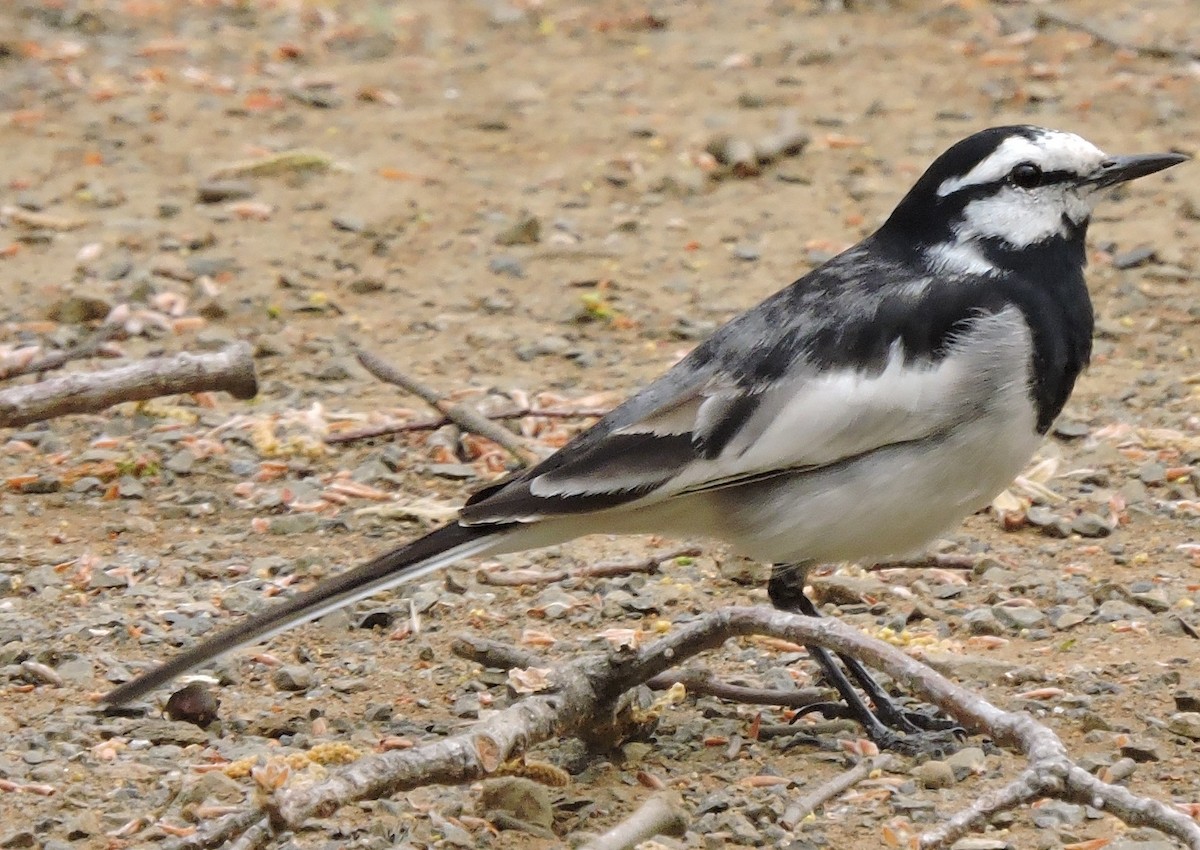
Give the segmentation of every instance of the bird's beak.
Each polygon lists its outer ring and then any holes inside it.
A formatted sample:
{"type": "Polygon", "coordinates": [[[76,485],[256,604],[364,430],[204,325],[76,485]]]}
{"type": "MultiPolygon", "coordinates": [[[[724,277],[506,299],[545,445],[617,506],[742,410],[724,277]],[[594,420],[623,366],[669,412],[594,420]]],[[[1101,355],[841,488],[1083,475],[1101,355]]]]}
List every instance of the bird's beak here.
{"type": "Polygon", "coordinates": [[[1174,153],[1135,155],[1110,157],[1101,163],[1099,167],[1090,174],[1083,178],[1083,183],[1098,189],[1146,176],[1181,163],[1189,159],[1186,155],[1174,153]]]}

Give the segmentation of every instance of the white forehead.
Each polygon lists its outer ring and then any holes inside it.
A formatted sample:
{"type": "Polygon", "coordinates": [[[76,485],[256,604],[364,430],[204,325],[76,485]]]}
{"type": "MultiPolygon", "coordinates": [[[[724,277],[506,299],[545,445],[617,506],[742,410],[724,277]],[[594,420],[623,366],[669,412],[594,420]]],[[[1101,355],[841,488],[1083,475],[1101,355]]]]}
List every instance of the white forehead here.
{"type": "Polygon", "coordinates": [[[1066,171],[1082,174],[1097,168],[1106,157],[1105,153],[1089,142],[1075,134],[1050,130],[1041,130],[1032,139],[1019,134],[1007,138],[989,155],[964,175],[947,179],[938,187],[937,195],[943,197],[968,186],[991,183],[1003,179],[1016,165],[1026,162],[1034,163],[1044,171],[1066,171]]]}

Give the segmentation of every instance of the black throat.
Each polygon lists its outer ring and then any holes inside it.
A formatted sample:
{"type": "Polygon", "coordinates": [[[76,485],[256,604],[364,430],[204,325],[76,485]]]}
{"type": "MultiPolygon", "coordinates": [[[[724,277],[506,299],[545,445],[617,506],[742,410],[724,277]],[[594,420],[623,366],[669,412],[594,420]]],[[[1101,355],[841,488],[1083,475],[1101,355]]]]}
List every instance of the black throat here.
{"type": "Polygon", "coordinates": [[[994,281],[1008,299],[1019,307],[1030,326],[1033,344],[1033,361],[1031,365],[1031,383],[1037,408],[1039,433],[1045,433],[1066,404],[1078,377],[1090,360],[1094,327],[1094,313],[1084,275],[1086,260],[1085,242],[1087,222],[1076,224],[1064,218],[1064,233],[1023,248],[1016,248],[1000,240],[982,241],[983,256],[1004,272],[994,281]]]}

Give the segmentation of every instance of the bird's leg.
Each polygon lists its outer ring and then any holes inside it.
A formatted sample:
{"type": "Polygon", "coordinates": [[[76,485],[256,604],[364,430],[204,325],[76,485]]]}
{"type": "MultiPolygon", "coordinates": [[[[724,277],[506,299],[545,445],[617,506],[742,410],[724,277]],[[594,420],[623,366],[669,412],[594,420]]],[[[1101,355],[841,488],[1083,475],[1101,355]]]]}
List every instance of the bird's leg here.
{"type": "MultiPolygon", "coordinates": [[[[830,684],[837,690],[853,718],[859,722],[872,740],[884,748],[896,743],[896,737],[870,709],[863,700],[829,651],[819,646],[809,644],[806,648],[810,655],[821,667],[830,684]]],[[[773,606],[781,610],[811,616],[819,616],[811,602],[803,593],[804,577],[807,565],[774,564],[768,586],[768,594],[773,606]]],[[[875,690],[882,691],[877,684],[872,681],[875,690]]],[[[900,731],[909,731],[902,727],[900,731]]]]}
{"type": "MultiPolygon", "coordinates": [[[[846,703],[852,717],[860,722],[873,740],[882,745],[878,730],[892,729],[910,735],[928,731],[949,731],[958,729],[957,725],[948,721],[931,718],[919,713],[905,711],[875,680],[869,671],[855,658],[842,654],[837,655],[848,672],[855,679],[874,705],[874,713],[867,707],[829,651],[821,647],[809,646],[808,651],[819,664],[827,677],[846,703]]],[[[768,586],[768,594],[774,606],[780,609],[813,617],[821,617],[820,612],[802,590],[807,565],[788,565],[776,564],[773,569],[768,586]]],[[[887,740],[895,738],[888,733],[887,740]]]]}

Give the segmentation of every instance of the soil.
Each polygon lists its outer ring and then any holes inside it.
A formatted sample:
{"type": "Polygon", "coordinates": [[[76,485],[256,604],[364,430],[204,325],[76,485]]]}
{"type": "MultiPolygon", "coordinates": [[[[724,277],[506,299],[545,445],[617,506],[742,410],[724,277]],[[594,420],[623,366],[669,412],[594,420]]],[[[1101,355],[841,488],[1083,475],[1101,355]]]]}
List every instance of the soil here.
{"type": "MultiPolygon", "coordinates": [[[[559,664],[604,628],[650,628],[728,603],[765,603],[761,570],[715,547],[655,574],[524,589],[481,585],[472,565],[278,637],[219,666],[220,722],[208,730],[157,721],[157,708],[106,718],[92,700],[115,682],[296,584],[342,569],[418,533],[432,521],[367,512],[370,498],[322,498],[343,472],[436,515],[503,471],[506,458],[487,444],[423,431],[323,448],[325,434],[425,408],[359,368],[351,346],[362,346],[436,389],[470,399],[526,392],[549,404],[609,405],[671,364],[709,330],[874,229],[937,152],[974,129],[1017,121],[1073,130],[1112,152],[1200,151],[1200,22],[1190,1],[1022,3],[602,3],[15,0],[0,7],[1,350],[72,345],[113,308],[130,311],[112,356],[218,348],[238,338],[255,344],[262,392],[253,404],[218,395],[130,405],[8,434],[0,456],[0,690],[0,823],[0,847],[151,846],[217,811],[180,805],[207,766],[295,753],[332,741],[367,753],[389,739],[434,740],[509,699],[503,684],[447,649],[460,631],[535,644],[548,632],[559,664]],[[755,142],[795,123],[810,141],[747,175],[715,162],[722,137],[755,142]],[[372,610],[388,627],[357,629],[372,610]],[[420,634],[403,627],[419,608],[420,634]]],[[[1191,164],[1129,186],[1092,223],[1089,276],[1099,321],[1095,359],[1030,476],[1051,492],[1023,524],[980,513],[934,548],[973,559],[976,569],[870,573],[848,565],[816,581],[828,611],[904,645],[982,662],[960,676],[999,706],[1031,710],[1096,766],[1133,756],[1132,790],[1173,803],[1200,803],[1199,747],[1176,716],[1196,691],[1200,431],[1196,358],[1200,183],[1191,164]]],[[[565,741],[535,751],[574,775],[557,797],[554,826],[560,835],[606,828],[632,812],[659,782],[680,791],[692,815],[686,846],[772,846],[792,840],[773,825],[782,805],[845,768],[841,753],[751,737],[755,718],[780,723],[784,711],[695,698],[665,710],[649,743],[591,757],[565,741]],[[746,782],[763,773],[792,779],[791,786],[746,782]]],[[[430,788],[344,809],[278,845],[555,847],[523,831],[487,832],[476,789],[430,788]]],[[[995,751],[974,774],[943,790],[914,787],[911,760],[801,827],[794,846],[871,846],[954,812],[1021,769],[1020,759],[995,751]]],[[[1056,847],[1127,832],[1114,818],[1068,806],[1001,816],[995,846],[1056,847]]],[[[722,678],[771,687],[808,683],[816,671],[749,642],[704,659],[722,678]]],[[[593,537],[559,550],[503,558],[504,567],[567,565],[638,556],[672,542],[593,537]]],[[[525,418],[534,446],[553,447],[583,422],[525,418]]],[[[235,805],[252,798],[252,779],[240,776],[192,795],[235,805]]],[[[1028,488],[1014,490],[1013,517],[1026,516],[1028,488]]]]}

